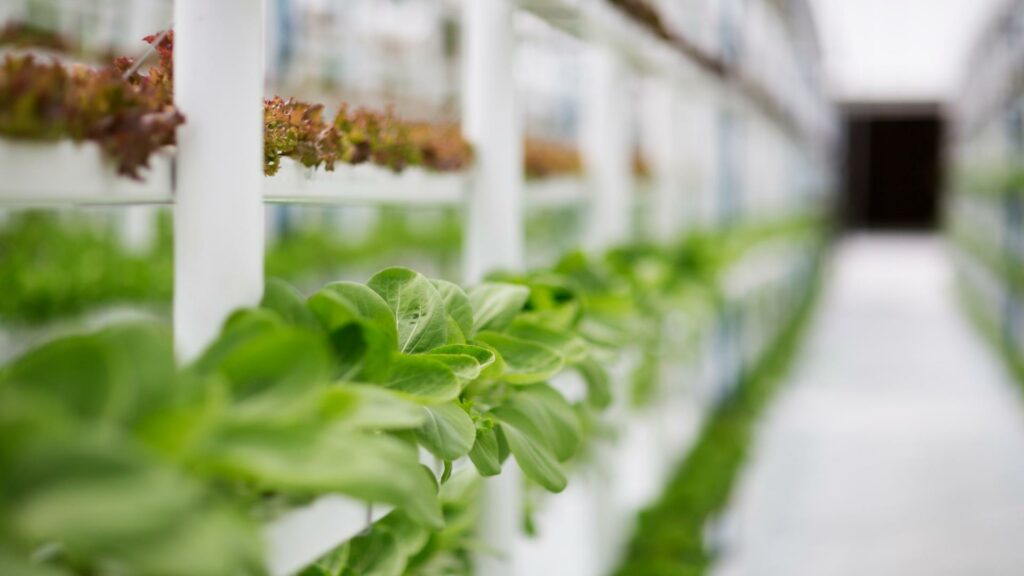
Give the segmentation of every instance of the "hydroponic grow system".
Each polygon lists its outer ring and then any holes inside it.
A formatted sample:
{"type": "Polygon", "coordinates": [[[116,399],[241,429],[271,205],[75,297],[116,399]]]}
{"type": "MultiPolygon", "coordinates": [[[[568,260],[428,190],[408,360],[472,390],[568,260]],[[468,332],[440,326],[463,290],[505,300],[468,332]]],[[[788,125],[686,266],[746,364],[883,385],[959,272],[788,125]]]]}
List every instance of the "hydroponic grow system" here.
{"type": "MultiPolygon", "coordinates": [[[[231,311],[259,303],[263,289],[264,203],[355,204],[463,207],[465,220],[464,282],[477,283],[495,269],[524,269],[524,206],[587,205],[587,248],[597,252],[630,240],[634,181],[628,119],[630,74],[643,76],[650,96],[647,113],[657,119],[648,134],[652,151],[648,233],[657,240],[672,240],[682,232],[688,180],[678,161],[685,152],[677,136],[686,102],[695,100],[717,108],[716,225],[789,216],[792,206],[744,215],[736,205],[737,174],[745,170],[737,126],[748,122],[750,140],[762,136],[765,149],[779,143],[796,154],[781,165],[794,168],[793,187],[826,190],[831,184],[832,113],[816,89],[815,75],[777,46],[783,29],[768,2],[722,2],[720,16],[733,38],[755,38],[747,59],[737,59],[732,48],[715,55],[684,35],[665,39],[606,0],[470,0],[462,2],[462,129],[474,149],[474,168],[460,173],[435,173],[413,167],[400,173],[369,165],[339,165],[332,171],[310,168],[285,158],[277,176],[263,174],[264,6],[251,0],[175,0],[175,102],[187,119],[175,149],[154,156],[141,182],[119,177],[93,144],[0,142],[0,202],[9,207],[38,206],[167,204],[175,207],[174,332],[179,357],[191,361],[214,340],[231,311]],[[582,147],[585,181],[569,178],[526,184],[522,167],[522,128],[514,76],[515,20],[523,11],[586,43],[582,147]],[[781,61],[793,74],[765,75],[779,70],[781,61]],[[742,27],[769,31],[759,38],[742,27]]],[[[743,259],[727,277],[723,319],[705,343],[714,373],[693,376],[713,384],[706,391],[681,390],[639,415],[619,406],[616,416],[626,434],[607,473],[619,476],[610,482],[582,473],[574,477],[567,492],[546,502],[541,537],[527,540],[521,532],[522,480],[513,464],[485,482],[481,535],[491,548],[516,551],[504,557],[481,553],[475,566],[481,575],[600,574],[611,569],[628,531],[629,517],[655,494],[698,426],[702,415],[764,350],[811,275],[813,241],[773,244],[743,259]]],[[[265,526],[269,572],[281,576],[295,573],[386,515],[390,508],[332,494],[291,512],[265,526]]],[[[668,320],[677,331],[693,319],[682,315],[668,320]]],[[[825,205],[795,207],[820,214],[825,205]]],[[[571,391],[574,382],[555,383],[571,391]]]]}

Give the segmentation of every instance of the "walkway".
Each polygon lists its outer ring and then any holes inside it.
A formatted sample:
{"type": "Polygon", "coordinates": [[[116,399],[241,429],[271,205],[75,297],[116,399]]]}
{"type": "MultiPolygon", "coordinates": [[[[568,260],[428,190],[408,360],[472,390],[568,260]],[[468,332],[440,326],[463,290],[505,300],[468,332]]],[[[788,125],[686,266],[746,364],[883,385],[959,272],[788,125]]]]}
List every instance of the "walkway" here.
{"type": "Polygon", "coordinates": [[[862,237],[846,241],[835,256],[826,296],[790,381],[766,416],[725,526],[723,555],[715,576],[1012,576],[1024,574],[1024,411],[1015,385],[960,312],[953,292],[951,267],[938,241],[923,237],[862,237]]]}

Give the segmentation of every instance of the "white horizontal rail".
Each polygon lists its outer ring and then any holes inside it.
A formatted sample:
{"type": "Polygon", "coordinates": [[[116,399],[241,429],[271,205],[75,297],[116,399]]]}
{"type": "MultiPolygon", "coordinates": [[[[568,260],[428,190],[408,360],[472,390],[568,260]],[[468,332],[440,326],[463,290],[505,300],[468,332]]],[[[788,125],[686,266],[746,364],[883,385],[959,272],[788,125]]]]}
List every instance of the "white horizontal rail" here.
{"type": "MultiPolygon", "coordinates": [[[[110,205],[171,204],[175,201],[172,151],[156,154],[150,161],[151,167],[143,172],[141,182],[118,175],[114,165],[103,157],[100,147],[93,143],[76,144],[70,141],[35,143],[0,139],[0,204],[19,207],[49,207],[73,205],[110,205]]],[[[472,173],[436,173],[414,167],[398,173],[375,165],[337,165],[334,171],[308,168],[286,157],[278,174],[264,178],[264,201],[272,203],[357,204],[398,204],[414,206],[461,205],[466,201],[472,173]]]]}
{"type": "Polygon", "coordinates": [[[161,153],[151,158],[150,169],[143,171],[143,181],[137,181],[117,174],[115,166],[104,157],[100,147],[93,143],[77,144],[69,140],[52,143],[26,142],[0,139],[0,200],[3,204],[21,207],[40,207],[85,204],[138,204],[169,203],[172,198],[173,157],[161,153]]]}
{"type": "Polygon", "coordinates": [[[431,205],[461,205],[466,201],[471,177],[471,173],[434,173],[415,166],[397,172],[371,164],[351,165],[337,165],[332,172],[321,168],[308,168],[293,160],[284,158],[278,173],[265,179],[264,198],[266,202],[295,203],[321,203],[431,205]]]}
{"type": "Polygon", "coordinates": [[[342,543],[360,534],[391,511],[393,507],[380,505],[370,506],[363,502],[342,496],[332,495],[321,497],[309,505],[290,511],[264,527],[264,537],[267,544],[267,564],[271,576],[290,576],[300,571],[342,543]]]}

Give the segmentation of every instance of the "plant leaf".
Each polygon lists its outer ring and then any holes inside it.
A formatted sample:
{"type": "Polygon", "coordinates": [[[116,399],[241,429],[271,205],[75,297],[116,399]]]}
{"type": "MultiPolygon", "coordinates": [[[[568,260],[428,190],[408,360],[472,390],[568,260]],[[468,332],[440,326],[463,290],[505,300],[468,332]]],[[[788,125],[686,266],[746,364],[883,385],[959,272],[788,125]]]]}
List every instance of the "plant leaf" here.
{"type": "MultiPolygon", "coordinates": [[[[397,339],[392,313],[381,300],[386,318],[381,317],[380,310],[365,316],[360,308],[336,288],[322,290],[309,299],[309,306],[329,335],[330,342],[339,371],[338,377],[344,380],[353,380],[357,379],[378,382],[387,376],[388,364],[397,344],[397,339]]],[[[377,295],[371,291],[371,295],[379,300],[377,295]]]]}
{"type": "Polygon", "coordinates": [[[421,405],[404,398],[397,393],[374,385],[348,384],[335,384],[323,390],[319,399],[320,415],[348,429],[367,431],[390,431],[415,429],[423,425],[425,418],[421,405]]]}
{"type": "Polygon", "coordinates": [[[283,326],[240,335],[230,331],[210,348],[194,366],[200,374],[220,374],[231,384],[231,388],[236,398],[246,398],[269,392],[288,394],[300,394],[327,381],[330,373],[330,354],[323,339],[313,332],[296,327],[283,326]]]}
{"type": "Polygon", "coordinates": [[[440,354],[433,351],[422,356],[442,363],[449,367],[462,382],[466,383],[474,380],[479,377],[481,370],[481,366],[474,357],[464,354],[440,354]]]}
{"type": "Polygon", "coordinates": [[[460,287],[453,283],[442,280],[435,279],[431,281],[441,296],[448,316],[453,319],[465,340],[473,333],[474,323],[473,308],[467,295],[460,287]]]}
{"type": "Polygon", "coordinates": [[[551,492],[561,492],[567,486],[567,478],[555,456],[543,443],[535,438],[523,428],[524,424],[522,415],[517,413],[502,414],[495,412],[501,422],[502,432],[510,450],[516,461],[526,476],[551,492]]]}
{"type": "Polygon", "coordinates": [[[368,286],[381,296],[394,313],[397,322],[398,350],[404,353],[420,353],[447,344],[447,318],[444,301],[430,280],[411,270],[403,268],[389,268],[377,274],[369,281],[368,286]]]}
{"type": "Polygon", "coordinates": [[[570,331],[550,328],[534,322],[517,319],[506,333],[517,338],[543,345],[562,355],[567,364],[574,364],[582,361],[587,358],[589,351],[586,342],[580,337],[570,331]]]}
{"type": "Polygon", "coordinates": [[[446,403],[422,408],[427,414],[425,423],[417,432],[417,438],[424,447],[434,455],[443,460],[451,461],[466,455],[473,446],[476,432],[473,421],[463,409],[454,403],[446,403]]]}
{"type": "Polygon", "coordinates": [[[522,431],[528,434],[536,441],[549,448],[559,461],[565,462],[577,452],[582,439],[582,431],[578,416],[572,406],[554,389],[548,385],[544,384],[519,390],[495,411],[496,416],[504,422],[512,422],[522,431]]]}
{"type": "Polygon", "coordinates": [[[529,296],[529,289],[524,286],[500,283],[483,283],[471,289],[468,294],[474,316],[474,333],[486,330],[495,331],[502,331],[510,325],[516,316],[523,308],[529,296]]]}
{"type": "Polygon", "coordinates": [[[478,429],[474,445],[469,453],[469,457],[477,469],[481,476],[494,476],[500,474],[501,470],[501,463],[498,440],[495,430],[492,427],[487,429],[478,429]]]}
{"type": "Polygon", "coordinates": [[[228,480],[252,482],[265,489],[311,494],[338,492],[369,502],[381,502],[401,507],[420,523],[436,528],[443,525],[435,484],[420,466],[416,450],[409,444],[388,436],[345,431],[313,424],[302,426],[268,426],[255,423],[239,426],[227,426],[214,436],[194,459],[194,467],[203,473],[228,480]]]}
{"type": "Polygon", "coordinates": [[[398,335],[395,314],[381,296],[368,286],[351,282],[335,282],[325,286],[319,293],[331,293],[342,297],[360,317],[368,321],[381,332],[386,335],[392,350],[398,348],[398,335]]]}
{"type": "Polygon", "coordinates": [[[455,399],[461,391],[461,386],[454,372],[444,363],[431,359],[427,356],[396,354],[391,359],[390,371],[384,387],[402,393],[419,402],[430,404],[437,404],[455,399]]]}
{"type": "Polygon", "coordinates": [[[587,388],[587,400],[590,405],[596,408],[601,409],[607,408],[612,402],[611,382],[610,377],[606,369],[599,363],[590,358],[575,365],[576,369],[584,380],[587,388]]]}
{"type": "Polygon", "coordinates": [[[483,332],[477,335],[477,341],[489,346],[496,350],[505,366],[500,379],[506,382],[517,385],[535,384],[546,381],[559,372],[564,367],[564,360],[558,353],[548,347],[510,336],[492,332],[483,332]]]}
{"type": "Polygon", "coordinates": [[[259,307],[274,311],[289,324],[310,327],[316,326],[316,320],[308,307],[304,296],[294,287],[281,279],[270,278],[265,281],[263,297],[259,307]]]}
{"type": "Polygon", "coordinates": [[[492,349],[480,346],[468,344],[451,344],[432,350],[431,355],[464,355],[469,356],[475,359],[480,367],[480,370],[483,371],[494,365],[497,359],[496,354],[492,349]]]}

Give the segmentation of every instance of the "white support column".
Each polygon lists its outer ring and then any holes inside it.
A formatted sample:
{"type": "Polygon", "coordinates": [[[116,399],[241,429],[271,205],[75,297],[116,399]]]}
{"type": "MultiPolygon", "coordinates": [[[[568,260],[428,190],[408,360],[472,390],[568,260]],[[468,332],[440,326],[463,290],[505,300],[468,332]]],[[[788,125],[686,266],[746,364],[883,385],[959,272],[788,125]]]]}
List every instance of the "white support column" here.
{"type": "Polygon", "coordinates": [[[652,198],[649,206],[648,221],[654,239],[661,242],[673,241],[682,234],[688,224],[683,203],[684,186],[682,177],[683,151],[680,135],[679,93],[678,84],[674,78],[659,77],[646,79],[644,86],[642,117],[643,151],[651,166],[652,188],[652,198]]]}
{"type": "Polygon", "coordinates": [[[122,208],[118,217],[119,234],[123,246],[130,252],[137,255],[145,254],[153,248],[156,235],[157,224],[158,207],[147,205],[133,205],[122,208]]]}
{"type": "Polygon", "coordinates": [[[621,55],[611,47],[599,42],[587,48],[585,91],[583,99],[583,117],[580,136],[583,159],[593,198],[588,220],[585,242],[589,249],[599,251],[628,239],[631,231],[633,183],[632,166],[632,135],[630,131],[631,113],[627,69],[621,55]]]}
{"type": "Polygon", "coordinates": [[[176,0],[175,5],[175,98],[188,122],[178,132],[178,164],[175,215],[175,291],[174,314],[175,339],[179,354],[185,360],[196,357],[217,335],[226,317],[238,307],[256,305],[262,296],[264,217],[262,199],[263,93],[264,79],[263,28],[264,0],[176,0]]]}
{"type": "MultiPolygon", "coordinates": [[[[468,283],[478,282],[493,269],[518,269],[524,265],[524,244],[522,194],[523,186],[522,131],[515,94],[515,43],[512,6],[509,0],[468,0],[463,3],[463,68],[462,81],[463,131],[475,150],[475,175],[466,213],[466,234],[464,242],[464,276],[468,283]]],[[[474,559],[477,573],[492,576],[515,576],[517,572],[515,545],[521,531],[523,506],[521,473],[516,463],[509,459],[500,475],[486,480],[483,489],[483,507],[480,528],[481,537],[489,549],[498,553],[482,552],[474,559]]]]}
{"type": "Polygon", "coordinates": [[[477,282],[495,268],[521,268],[524,260],[522,202],[523,176],[522,130],[515,94],[515,42],[513,26],[513,11],[509,0],[471,0],[463,3],[463,128],[465,136],[475,149],[475,178],[468,204],[464,265],[467,282],[477,282]]]}

